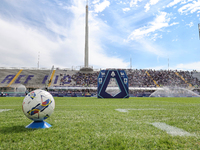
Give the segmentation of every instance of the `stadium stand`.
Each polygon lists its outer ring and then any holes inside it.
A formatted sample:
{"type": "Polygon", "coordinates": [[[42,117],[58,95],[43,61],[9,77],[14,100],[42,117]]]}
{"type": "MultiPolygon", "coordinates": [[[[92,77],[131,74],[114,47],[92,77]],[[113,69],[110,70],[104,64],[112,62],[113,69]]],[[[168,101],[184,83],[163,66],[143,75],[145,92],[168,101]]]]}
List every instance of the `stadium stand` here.
{"type": "Polygon", "coordinates": [[[127,70],[127,72],[129,80],[129,87],[156,87],[156,85],[154,81],[152,76],[150,75],[148,75],[148,70],[141,69],[139,70],[135,69],[137,70],[127,70]]]}
{"type": "Polygon", "coordinates": [[[44,87],[45,79],[47,79],[48,74],[49,70],[40,70],[24,69],[0,69],[0,87],[4,89],[5,90],[9,89],[10,86],[14,90],[20,85],[25,85],[27,89],[28,88],[33,89],[44,87]],[[21,72],[19,71],[21,70],[21,72]]]}
{"type": "MultiPolygon", "coordinates": [[[[16,92],[16,88],[20,86],[20,85],[24,85],[29,91],[39,88],[49,87],[55,95],[57,91],[57,96],[59,96],[58,90],[64,96],[71,95],[82,96],[86,93],[91,93],[96,94],[97,80],[100,71],[93,71],[93,73],[87,73],[89,74],[79,72],[78,70],[62,69],[57,68],[54,70],[52,72],[51,77],[48,78],[49,74],[51,71],[50,69],[31,69],[23,68],[17,69],[19,68],[9,69],[4,68],[0,70],[0,92],[16,92]]],[[[188,88],[192,90],[199,91],[200,80],[200,73],[194,71],[190,72],[188,71],[166,70],[139,69],[125,69],[129,80],[129,91],[132,96],[148,96],[158,88],[167,87],[173,87],[177,86],[179,87],[188,88]]],[[[114,86],[118,85],[112,83],[114,86]]]]}
{"type": "Polygon", "coordinates": [[[194,71],[192,71],[191,74],[194,78],[198,78],[196,79],[200,81],[200,72],[194,71]]]}

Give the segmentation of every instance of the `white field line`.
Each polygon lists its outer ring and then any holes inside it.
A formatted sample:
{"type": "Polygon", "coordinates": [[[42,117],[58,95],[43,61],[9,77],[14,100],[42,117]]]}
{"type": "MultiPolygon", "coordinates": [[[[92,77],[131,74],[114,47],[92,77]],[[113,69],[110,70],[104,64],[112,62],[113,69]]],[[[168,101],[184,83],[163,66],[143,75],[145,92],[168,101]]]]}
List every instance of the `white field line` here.
{"type": "Polygon", "coordinates": [[[20,105],[0,105],[1,106],[22,106],[20,105]]]}
{"type": "Polygon", "coordinates": [[[120,112],[128,112],[128,110],[126,109],[114,109],[120,112]]]}
{"type": "Polygon", "coordinates": [[[167,132],[167,134],[169,134],[173,136],[192,136],[192,134],[186,131],[185,131],[182,129],[168,125],[164,123],[156,122],[152,123],[151,124],[159,129],[160,129],[167,132]]]}
{"type": "Polygon", "coordinates": [[[10,109],[0,109],[0,112],[12,110],[10,109]]]}
{"type": "Polygon", "coordinates": [[[164,110],[166,109],[158,108],[148,108],[146,109],[115,109],[116,111],[123,112],[128,112],[130,110],[137,110],[135,111],[140,110],[151,110],[149,111],[154,110],[164,110]]]}

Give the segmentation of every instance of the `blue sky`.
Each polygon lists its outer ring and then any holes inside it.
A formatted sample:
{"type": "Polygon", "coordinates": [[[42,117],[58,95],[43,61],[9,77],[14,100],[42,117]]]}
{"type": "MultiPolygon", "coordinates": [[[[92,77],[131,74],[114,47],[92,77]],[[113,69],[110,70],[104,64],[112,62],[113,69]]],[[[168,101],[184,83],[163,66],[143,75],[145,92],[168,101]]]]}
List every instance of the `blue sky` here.
{"type": "MultiPolygon", "coordinates": [[[[89,65],[96,69],[103,68],[130,68],[131,64],[133,69],[169,69],[188,70],[200,70],[200,44],[198,26],[200,22],[200,1],[194,0],[114,0],[89,0],[89,65]]],[[[84,65],[85,9],[86,1],[82,0],[12,0],[1,0],[0,11],[0,67],[37,67],[38,59],[40,68],[49,68],[53,65],[60,68],[74,68],[78,69],[84,65]]]]}

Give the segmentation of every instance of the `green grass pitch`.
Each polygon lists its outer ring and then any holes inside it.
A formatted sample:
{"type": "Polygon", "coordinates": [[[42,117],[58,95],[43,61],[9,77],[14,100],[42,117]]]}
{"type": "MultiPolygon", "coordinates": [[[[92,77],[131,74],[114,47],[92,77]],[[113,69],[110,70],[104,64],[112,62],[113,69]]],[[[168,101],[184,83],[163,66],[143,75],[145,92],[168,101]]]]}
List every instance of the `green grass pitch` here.
{"type": "Polygon", "coordinates": [[[33,122],[24,116],[22,109],[23,98],[17,97],[18,98],[8,97],[0,97],[0,150],[13,149],[60,149],[114,149],[168,149],[200,149],[200,98],[140,98],[118,99],[77,98],[63,98],[55,97],[56,106],[53,114],[45,121],[52,125],[52,127],[47,129],[28,129],[24,127],[33,122]],[[153,123],[163,123],[170,126],[185,131],[191,135],[172,135],[167,132],[167,126],[163,126],[164,130],[154,126],[153,123]],[[1,111],[5,109],[9,111],[1,111]]]}

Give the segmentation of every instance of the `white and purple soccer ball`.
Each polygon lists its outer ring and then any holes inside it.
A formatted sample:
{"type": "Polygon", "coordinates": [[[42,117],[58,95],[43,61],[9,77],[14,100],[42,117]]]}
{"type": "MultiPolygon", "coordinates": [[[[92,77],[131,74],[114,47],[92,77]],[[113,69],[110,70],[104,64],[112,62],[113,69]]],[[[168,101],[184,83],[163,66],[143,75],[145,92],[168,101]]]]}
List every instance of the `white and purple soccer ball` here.
{"type": "Polygon", "coordinates": [[[39,89],[35,90],[26,95],[26,96],[23,101],[22,107],[23,113],[24,111],[25,116],[34,121],[42,121],[50,117],[54,110],[55,106],[55,102],[53,97],[49,92],[42,90],[39,89]]]}

